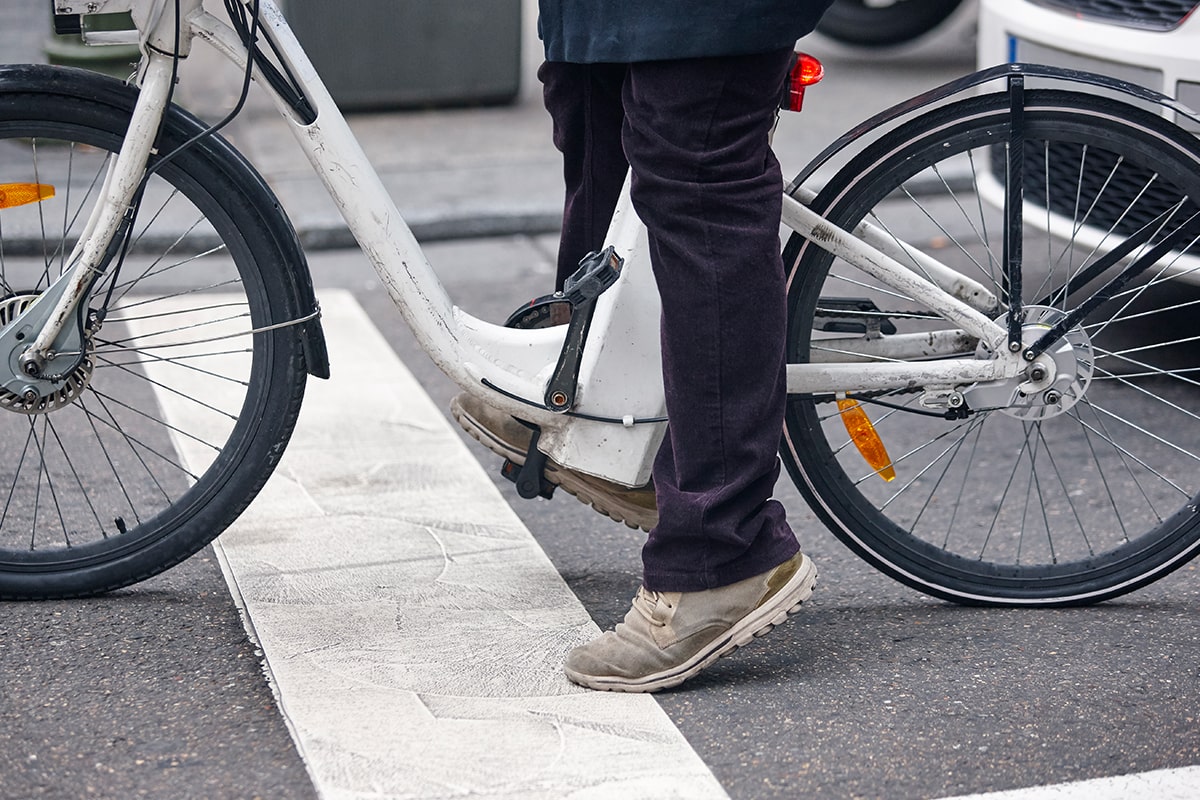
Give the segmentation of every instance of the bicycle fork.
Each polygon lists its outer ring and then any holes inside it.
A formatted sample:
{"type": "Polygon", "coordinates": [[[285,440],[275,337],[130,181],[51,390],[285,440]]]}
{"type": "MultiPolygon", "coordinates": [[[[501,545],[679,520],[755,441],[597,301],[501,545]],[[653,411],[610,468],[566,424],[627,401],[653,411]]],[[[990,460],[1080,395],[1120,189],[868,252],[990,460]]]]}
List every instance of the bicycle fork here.
{"type": "Polygon", "coordinates": [[[4,372],[2,387],[32,405],[49,396],[86,356],[85,326],[99,321],[85,319],[85,303],[98,278],[106,271],[130,226],[135,203],[169,97],[174,68],[172,57],[152,51],[145,63],[141,91],[119,154],[111,164],[90,216],[59,277],[0,331],[0,352],[7,355],[9,369],[4,372]]]}

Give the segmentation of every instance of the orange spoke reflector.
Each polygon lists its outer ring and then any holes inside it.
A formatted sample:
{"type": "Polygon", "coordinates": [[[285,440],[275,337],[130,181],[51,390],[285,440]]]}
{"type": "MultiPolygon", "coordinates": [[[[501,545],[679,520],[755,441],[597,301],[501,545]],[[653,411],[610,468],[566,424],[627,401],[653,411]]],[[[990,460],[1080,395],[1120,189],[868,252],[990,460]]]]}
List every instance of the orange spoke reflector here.
{"type": "Polygon", "coordinates": [[[856,399],[838,399],[837,403],[844,424],[852,442],[867,462],[884,480],[889,482],[895,479],[896,475],[889,455],[868,416],[856,399]]]}
{"type": "Polygon", "coordinates": [[[13,183],[11,184],[0,184],[0,209],[8,208],[42,201],[55,196],[55,190],[52,185],[33,183],[13,183]]]}

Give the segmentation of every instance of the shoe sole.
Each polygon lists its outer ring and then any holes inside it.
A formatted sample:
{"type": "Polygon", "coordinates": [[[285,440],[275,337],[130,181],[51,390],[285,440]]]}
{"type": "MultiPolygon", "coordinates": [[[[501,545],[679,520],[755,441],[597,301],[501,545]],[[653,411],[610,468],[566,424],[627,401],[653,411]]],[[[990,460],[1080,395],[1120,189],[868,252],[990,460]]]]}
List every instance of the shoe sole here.
{"type": "MultiPolygon", "coordinates": [[[[618,503],[611,502],[603,492],[589,482],[588,476],[561,469],[549,460],[544,475],[547,481],[559,487],[597,512],[629,527],[647,532],[657,523],[657,515],[651,517],[643,510],[623,507],[618,503]]],[[[524,464],[526,453],[513,448],[508,442],[498,437],[466,411],[454,398],[450,405],[452,416],[469,435],[494,453],[511,461],[519,466],[524,464]]]]}
{"type": "Polygon", "coordinates": [[[650,693],[677,686],[700,672],[722,657],[729,655],[741,647],[763,636],[801,610],[803,604],[812,594],[817,575],[815,565],[807,556],[801,555],[802,561],[795,574],[769,603],[756,609],[733,625],[725,634],[682,664],[670,669],[635,679],[584,675],[564,666],[564,672],[572,682],[595,690],[636,693],[650,693]]]}

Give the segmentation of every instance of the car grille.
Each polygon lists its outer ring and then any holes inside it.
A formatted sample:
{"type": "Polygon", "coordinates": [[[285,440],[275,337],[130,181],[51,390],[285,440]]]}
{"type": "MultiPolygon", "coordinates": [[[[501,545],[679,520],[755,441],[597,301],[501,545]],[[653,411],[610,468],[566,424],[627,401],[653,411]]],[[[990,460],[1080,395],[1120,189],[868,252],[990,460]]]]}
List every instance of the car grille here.
{"type": "Polygon", "coordinates": [[[1047,7],[1071,12],[1086,17],[1109,21],[1118,25],[1164,31],[1177,27],[1200,3],[1190,0],[1031,0],[1036,4],[1047,7]]]}
{"type": "MultiPolygon", "coordinates": [[[[1029,142],[1025,148],[1024,165],[1024,189],[1026,202],[1041,207],[1048,204],[1050,210],[1069,219],[1087,218],[1081,220],[1091,227],[1128,236],[1149,226],[1156,228],[1161,225],[1161,217],[1180,204],[1182,196],[1178,190],[1160,180],[1152,180],[1153,173],[1123,161],[1116,154],[1090,147],[1085,153],[1082,145],[1060,142],[1029,142]]],[[[1002,147],[993,148],[991,163],[992,177],[1004,184],[1004,155],[1002,147]]],[[[1188,218],[1200,211],[1190,199],[1185,199],[1173,218],[1188,218]]],[[[1187,252],[1196,253],[1200,245],[1193,245],[1187,252]]]]}

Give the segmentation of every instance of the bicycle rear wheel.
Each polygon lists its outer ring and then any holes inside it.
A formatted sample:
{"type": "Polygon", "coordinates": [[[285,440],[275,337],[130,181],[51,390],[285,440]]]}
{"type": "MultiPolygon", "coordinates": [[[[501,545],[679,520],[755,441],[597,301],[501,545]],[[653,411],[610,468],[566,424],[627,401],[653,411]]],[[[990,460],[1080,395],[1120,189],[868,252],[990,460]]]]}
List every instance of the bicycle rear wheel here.
{"type": "MultiPolygon", "coordinates": [[[[187,150],[150,179],[124,258],[116,258],[91,292],[79,362],[53,394],[35,399],[11,388],[16,356],[8,354],[0,401],[0,598],[58,598],[105,592],[155,575],[195,553],[229,525],[257,493],[282,453],[298,413],[307,376],[299,326],[264,330],[289,319],[287,269],[271,216],[281,213],[248,188],[256,178],[215,139],[187,150]]],[[[128,122],[128,110],[96,95],[127,96],[122,86],[80,80],[97,94],[0,90],[0,184],[54,186],[53,198],[0,210],[0,323],[10,323],[59,276],[85,223],[128,122]]],[[[161,136],[158,154],[169,151],[198,127],[174,113],[161,136]]]]}
{"type": "MultiPolygon", "coordinates": [[[[934,404],[933,387],[847,396],[865,410],[888,455],[869,466],[870,433],[851,435],[834,396],[791,396],[781,452],[795,482],[831,530],[858,554],[894,579],[937,597],[964,603],[1023,605],[1087,604],[1134,590],[1182,565],[1200,550],[1200,390],[1195,312],[1200,303],[1195,248],[1181,247],[1167,254],[1074,325],[1049,363],[1054,380],[1038,383],[1028,373],[1016,381],[958,387],[970,412],[960,416],[934,404]],[[888,460],[896,474],[890,482],[878,466],[888,460]]],[[[1004,255],[1022,249],[1026,344],[1090,299],[1130,260],[1093,275],[1088,269],[1119,242],[1146,233],[1139,255],[1199,214],[1200,163],[1195,138],[1160,117],[1111,100],[1070,92],[1028,91],[1024,112],[1023,225],[1005,250],[1005,204],[1004,179],[1011,126],[1007,95],[981,96],[929,112],[882,138],[841,170],[813,203],[831,222],[849,230],[864,219],[983,285],[999,301],[988,313],[1006,320],[1010,288],[1003,275],[1004,255]]],[[[837,360],[916,360],[987,353],[926,306],[875,281],[795,235],[784,250],[790,277],[790,361],[837,360]],[[907,333],[928,337],[926,353],[888,356],[888,348],[907,333]]]]}

